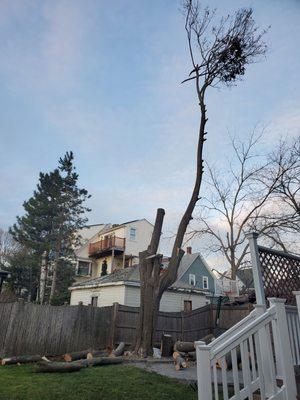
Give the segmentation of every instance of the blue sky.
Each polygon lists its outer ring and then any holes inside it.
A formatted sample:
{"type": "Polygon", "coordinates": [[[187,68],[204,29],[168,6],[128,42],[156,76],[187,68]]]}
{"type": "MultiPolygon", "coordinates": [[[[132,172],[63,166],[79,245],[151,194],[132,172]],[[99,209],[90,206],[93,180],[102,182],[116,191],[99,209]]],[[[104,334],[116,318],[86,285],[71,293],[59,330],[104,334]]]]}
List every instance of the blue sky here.
{"type": "MultiPolygon", "coordinates": [[[[180,1],[172,0],[71,0],[32,1],[24,0],[1,0],[0,5],[0,113],[1,119],[0,140],[0,227],[6,228],[14,222],[16,215],[22,214],[22,202],[30,197],[37,182],[39,171],[47,171],[56,167],[58,158],[68,150],[73,150],[81,185],[88,189],[92,197],[90,223],[117,222],[144,217],[152,221],[157,207],[164,207],[167,213],[164,231],[166,234],[174,229],[188,199],[194,176],[195,150],[198,116],[197,102],[192,86],[179,84],[190,71],[183,19],[180,10],[180,1]]],[[[272,27],[266,38],[271,47],[266,60],[249,67],[244,80],[233,89],[211,90],[208,97],[208,139],[205,151],[205,159],[220,166],[231,157],[227,129],[244,139],[256,125],[266,128],[264,148],[276,144],[280,137],[300,135],[300,51],[300,2],[296,0],[258,0],[250,2],[239,0],[215,0],[202,3],[218,8],[219,14],[227,14],[242,6],[253,6],[258,24],[272,27]]]]}

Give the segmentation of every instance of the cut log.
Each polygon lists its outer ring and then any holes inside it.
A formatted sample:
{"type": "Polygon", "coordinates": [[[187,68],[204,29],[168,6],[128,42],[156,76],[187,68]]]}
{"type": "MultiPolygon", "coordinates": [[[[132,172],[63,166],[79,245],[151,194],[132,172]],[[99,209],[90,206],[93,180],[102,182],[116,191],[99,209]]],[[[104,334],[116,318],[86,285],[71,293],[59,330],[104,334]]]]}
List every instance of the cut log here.
{"type": "Polygon", "coordinates": [[[92,359],[98,357],[108,357],[109,355],[108,351],[106,350],[100,350],[98,351],[94,351],[88,352],[86,358],[88,359],[92,359]]]}
{"type": "Polygon", "coordinates": [[[42,361],[37,363],[36,372],[44,373],[53,372],[61,372],[59,373],[72,372],[78,371],[83,368],[84,368],[84,366],[77,362],[50,362],[42,361]]]}
{"type": "Polygon", "coordinates": [[[84,367],[89,366],[97,366],[106,365],[119,364],[123,362],[124,361],[123,358],[119,357],[96,357],[98,358],[86,359],[75,361],[74,360],[74,364],[76,364],[80,365],[84,367]]]}
{"type": "Polygon", "coordinates": [[[204,344],[208,344],[212,342],[215,338],[213,334],[209,334],[207,335],[199,340],[201,340],[202,341],[206,343],[204,344]]]}
{"type": "Polygon", "coordinates": [[[69,362],[81,359],[86,358],[87,354],[92,351],[91,350],[90,348],[89,350],[87,350],[76,352],[68,353],[64,354],[63,359],[68,362],[69,362]]]}
{"type": "Polygon", "coordinates": [[[182,368],[186,368],[187,366],[185,359],[177,352],[176,351],[173,353],[173,357],[175,365],[175,370],[178,371],[182,368]]]}
{"type": "Polygon", "coordinates": [[[187,342],[177,341],[174,346],[174,351],[183,352],[187,353],[195,350],[194,342],[187,342]]]}
{"type": "Polygon", "coordinates": [[[43,360],[43,357],[38,355],[33,355],[29,356],[23,355],[25,356],[18,356],[7,358],[2,359],[1,364],[2,365],[21,364],[28,363],[32,363],[43,360]]]}
{"type": "Polygon", "coordinates": [[[124,342],[120,342],[117,348],[114,350],[113,351],[111,355],[117,357],[121,356],[122,355],[123,355],[125,348],[125,344],[124,342]]]}
{"type": "Polygon", "coordinates": [[[172,356],[174,345],[174,340],[172,336],[167,334],[163,334],[162,336],[161,345],[161,353],[162,357],[168,357],[172,356]]]}
{"type": "Polygon", "coordinates": [[[196,359],[196,351],[192,351],[194,352],[188,352],[188,358],[193,361],[197,360],[196,359]]]}

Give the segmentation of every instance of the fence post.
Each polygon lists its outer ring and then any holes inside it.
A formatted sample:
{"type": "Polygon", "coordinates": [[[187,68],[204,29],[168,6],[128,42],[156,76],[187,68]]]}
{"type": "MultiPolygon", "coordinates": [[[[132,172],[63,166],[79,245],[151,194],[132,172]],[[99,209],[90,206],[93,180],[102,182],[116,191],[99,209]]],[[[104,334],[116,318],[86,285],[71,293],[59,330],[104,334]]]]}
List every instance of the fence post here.
{"type": "Polygon", "coordinates": [[[195,342],[196,349],[197,371],[198,393],[198,400],[212,400],[212,378],[211,369],[210,354],[211,346],[208,346],[202,341],[195,342]]]}
{"type": "Polygon", "coordinates": [[[298,311],[299,318],[300,320],[300,291],[293,291],[294,296],[295,294],[298,311]]]}
{"type": "Polygon", "coordinates": [[[260,262],[259,257],[257,242],[258,233],[254,232],[250,232],[246,234],[246,236],[249,242],[249,246],[250,250],[252,265],[252,270],[254,283],[256,298],[256,304],[266,306],[265,296],[263,283],[262,276],[262,271],[260,262]]]}
{"type": "Polygon", "coordinates": [[[184,341],[185,341],[184,334],[184,314],[181,310],[181,340],[184,341]]]}
{"type": "Polygon", "coordinates": [[[270,305],[275,306],[276,310],[276,325],[277,337],[275,343],[274,343],[277,348],[275,351],[280,358],[281,370],[282,368],[283,383],[285,386],[285,392],[286,400],[295,400],[297,397],[297,393],[292,355],[288,329],[286,313],[285,306],[285,299],[273,298],[269,298],[270,305]]]}
{"type": "Polygon", "coordinates": [[[114,348],[116,331],[116,325],[118,309],[119,303],[115,302],[114,302],[112,307],[111,324],[110,335],[108,347],[112,349],[114,348]]]}

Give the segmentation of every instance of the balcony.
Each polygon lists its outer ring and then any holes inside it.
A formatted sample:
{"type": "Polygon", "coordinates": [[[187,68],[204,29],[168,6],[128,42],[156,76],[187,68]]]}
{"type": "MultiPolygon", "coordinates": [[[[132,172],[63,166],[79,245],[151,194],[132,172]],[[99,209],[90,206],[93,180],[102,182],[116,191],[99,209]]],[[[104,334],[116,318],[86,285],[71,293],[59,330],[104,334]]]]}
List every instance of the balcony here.
{"type": "Polygon", "coordinates": [[[97,242],[89,244],[89,256],[100,256],[109,255],[113,251],[117,253],[122,253],[125,249],[125,238],[113,237],[108,237],[110,238],[105,238],[97,242]]]}

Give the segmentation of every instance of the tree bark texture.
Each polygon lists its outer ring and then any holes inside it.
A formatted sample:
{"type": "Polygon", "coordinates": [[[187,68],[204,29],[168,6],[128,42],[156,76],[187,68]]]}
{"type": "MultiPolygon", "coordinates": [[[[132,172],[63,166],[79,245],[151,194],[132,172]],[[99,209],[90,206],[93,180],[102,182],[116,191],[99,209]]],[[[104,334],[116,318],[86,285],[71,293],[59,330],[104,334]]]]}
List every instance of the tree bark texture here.
{"type": "Polygon", "coordinates": [[[42,255],[41,271],[40,276],[40,281],[39,296],[39,300],[40,304],[43,304],[44,300],[46,284],[47,276],[47,260],[46,258],[47,254],[45,251],[42,255]]]}
{"type": "Polygon", "coordinates": [[[58,261],[56,258],[53,264],[53,272],[52,277],[51,288],[49,300],[49,304],[51,304],[51,302],[54,296],[56,291],[57,279],[57,277],[58,261]]]}

